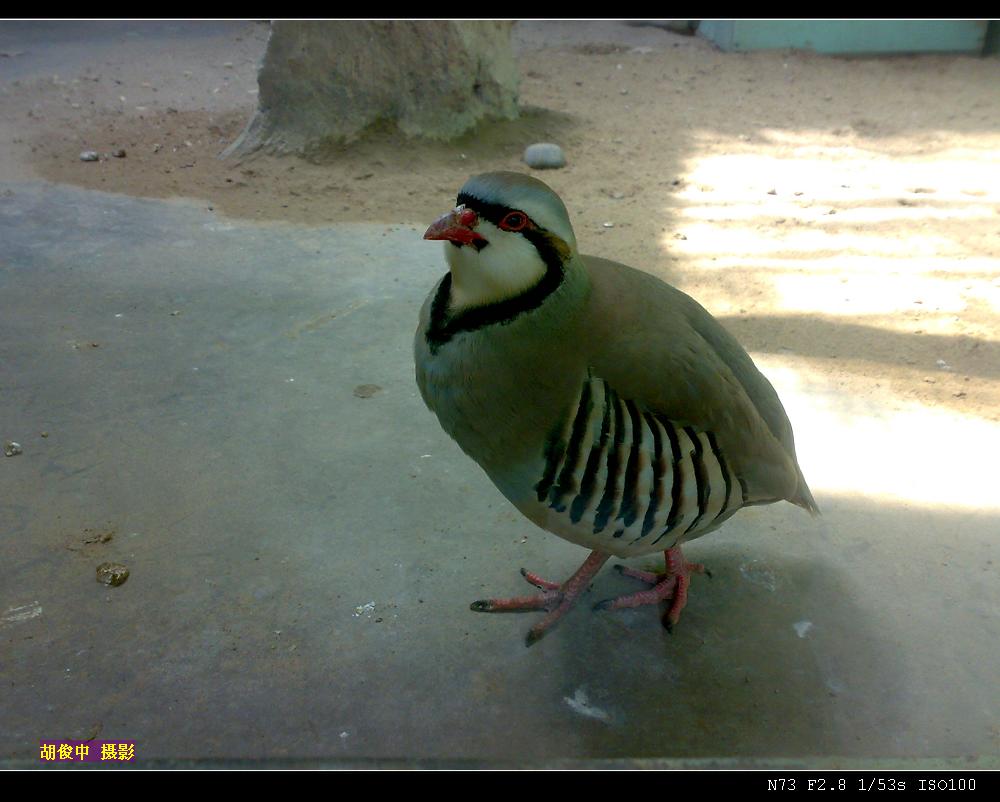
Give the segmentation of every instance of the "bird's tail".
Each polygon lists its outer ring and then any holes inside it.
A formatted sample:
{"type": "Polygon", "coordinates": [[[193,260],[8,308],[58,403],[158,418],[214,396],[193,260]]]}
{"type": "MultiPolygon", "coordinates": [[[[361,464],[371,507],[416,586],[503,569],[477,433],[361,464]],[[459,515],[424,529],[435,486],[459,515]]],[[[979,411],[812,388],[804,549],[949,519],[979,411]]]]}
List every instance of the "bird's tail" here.
{"type": "Polygon", "coordinates": [[[808,511],[814,518],[821,514],[819,508],[814,499],[812,494],[800,469],[798,471],[798,484],[795,494],[788,500],[808,511]]]}

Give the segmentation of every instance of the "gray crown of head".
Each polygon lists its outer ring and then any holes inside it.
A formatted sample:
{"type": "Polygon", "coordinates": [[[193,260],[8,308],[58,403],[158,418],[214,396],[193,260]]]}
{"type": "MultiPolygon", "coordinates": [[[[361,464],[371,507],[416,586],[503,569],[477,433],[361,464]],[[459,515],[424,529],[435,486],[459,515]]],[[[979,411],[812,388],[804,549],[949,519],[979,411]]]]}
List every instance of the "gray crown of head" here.
{"type": "Polygon", "coordinates": [[[485,202],[525,212],[539,225],[560,237],[575,251],[576,241],[566,206],[556,192],[543,182],[529,175],[510,171],[500,171],[477,175],[469,178],[459,193],[466,194],[485,202]]]}

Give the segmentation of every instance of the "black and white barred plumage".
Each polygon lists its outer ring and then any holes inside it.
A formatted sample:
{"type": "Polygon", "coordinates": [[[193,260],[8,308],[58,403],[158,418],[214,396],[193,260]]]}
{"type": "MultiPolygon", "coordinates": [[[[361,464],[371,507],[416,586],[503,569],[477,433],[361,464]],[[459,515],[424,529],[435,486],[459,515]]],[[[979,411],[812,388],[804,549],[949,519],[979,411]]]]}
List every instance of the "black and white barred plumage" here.
{"type": "Polygon", "coordinates": [[[728,463],[713,433],[671,420],[617,394],[606,381],[588,375],[569,414],[555,426],[544,446],[544,467],[534,487],[537,503],[545,506],[549,521],[558,521],[562,536],[592,546],[606,539],[606,548],[620,554],[667,548],[713,530],[746,503],[744,484],[728,463]]]}

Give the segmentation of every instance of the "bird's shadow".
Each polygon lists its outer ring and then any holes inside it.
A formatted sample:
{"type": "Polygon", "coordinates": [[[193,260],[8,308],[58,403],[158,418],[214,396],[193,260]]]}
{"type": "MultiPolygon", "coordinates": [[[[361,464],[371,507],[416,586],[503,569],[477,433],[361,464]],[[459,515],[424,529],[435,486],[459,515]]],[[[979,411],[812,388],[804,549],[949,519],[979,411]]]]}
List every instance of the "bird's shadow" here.
{"type": "MultiPolygon", "coordinates": [[[[714,578],[694,577],[688,605],[671,635],[659,623],[664,607],[600,612],[589,609],[600,599],[634,591],[638,583],[611,570],[600,573],[577,609],[555,631],[513,660],[504,672],[510,681],[521,682],[521,704],[535,693],[546,698],[547,746],[533,749],[533,758],[585,757],[596,758],[754,757],[869,754],[880,751],[869,733],[885,733],[903,725],[904,702],[894,655],[866,622],[839,576],[824,565],[783,557],[771,560],[748,558],[737,545],[723,544],[699,549],[696,556],[709,563],[714,578]],[[857,731],[858,706],[869,705],[870,732],[857,731]],[[563,705],[551,705],[553,692],[560,695],[563,705]],[[531,671],[534,682],[517,676],[531,671]]],[[[653,566],[653,559],[638,559],[629,564],[653,566]]],[[[530,627],[529,616],[515,617],[530,627]]]]}

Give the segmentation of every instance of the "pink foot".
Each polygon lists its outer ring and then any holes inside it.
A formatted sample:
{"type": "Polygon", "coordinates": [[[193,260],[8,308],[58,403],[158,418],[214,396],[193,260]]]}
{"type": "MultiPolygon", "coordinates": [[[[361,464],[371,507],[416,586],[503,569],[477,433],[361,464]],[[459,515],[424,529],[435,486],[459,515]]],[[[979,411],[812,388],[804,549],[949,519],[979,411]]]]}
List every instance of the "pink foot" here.
{"type": "Polygon", "coordinates": [[[588,587],[593,577],[611,556],[595,550],[577,571],[563,584],[547,581],[535,574],[522,569],[521,573],[529,583],[541,589],[541,594],[503,599],[478,600],[469,606],[473,611],[486,612],[519,612],[545,610],[548,614],[531,628],[526,637],[526,645],[530,646],[542,638],[572,607],[578,598],[588,587]]]}
{"type": "Polygon", "coordinates": [[[670,599],[671,603],[662,619],[664,627],[670,632],[678,622],[681,612],[686,605],[691,573],[703,573],[711,577],[711,573],[701,563],[689,563],[684,559],[680,545],[665,551],[665,572],[661,574],[637,570],[620,565],[614,567],[624,575],[634,578],[652,585],[651,589],[602,601],[595,605],[595,610],[610,610],[636,607],[649,604],[653,604],[670,599]]]}

